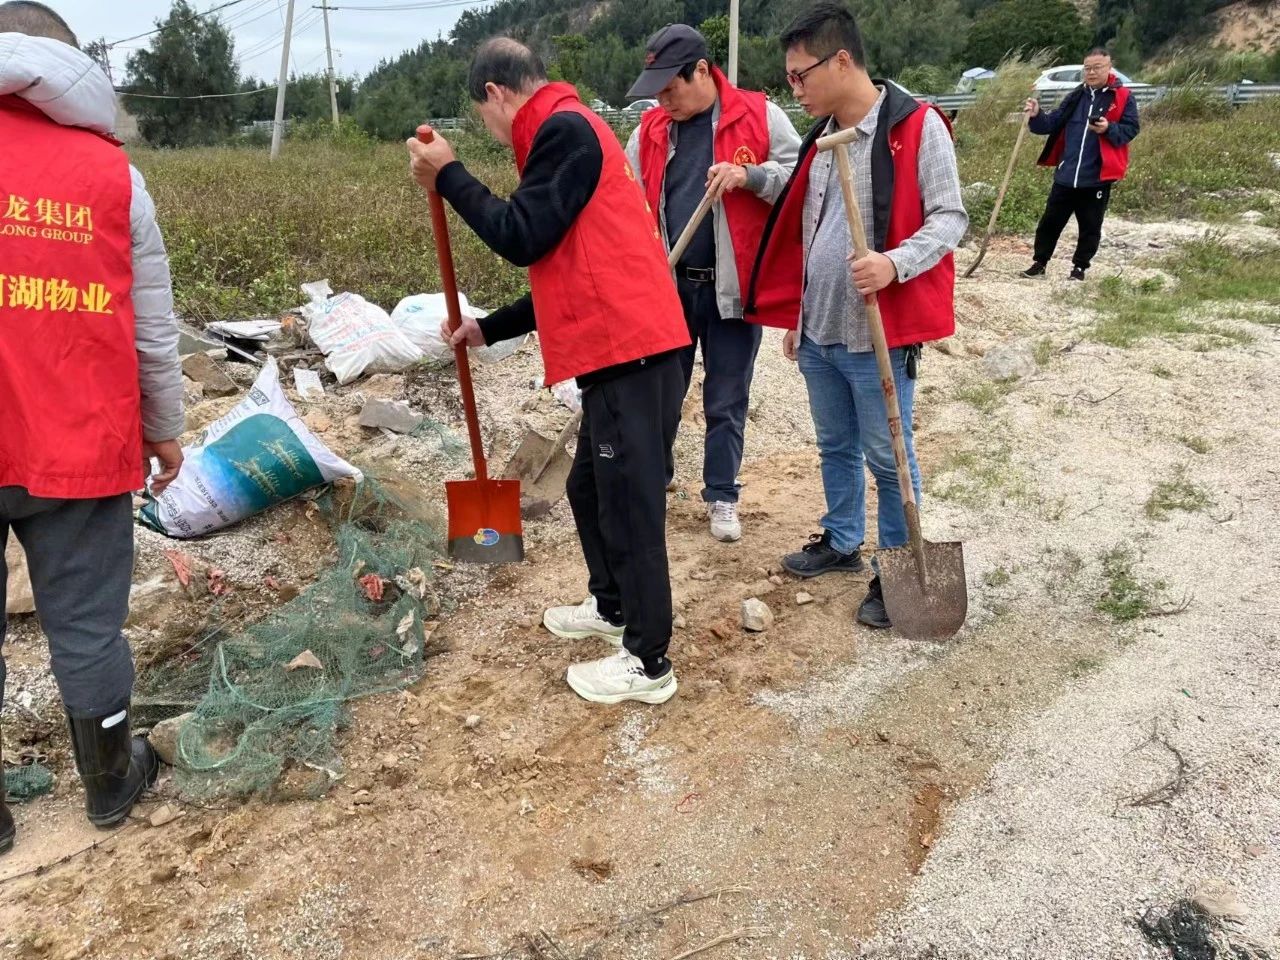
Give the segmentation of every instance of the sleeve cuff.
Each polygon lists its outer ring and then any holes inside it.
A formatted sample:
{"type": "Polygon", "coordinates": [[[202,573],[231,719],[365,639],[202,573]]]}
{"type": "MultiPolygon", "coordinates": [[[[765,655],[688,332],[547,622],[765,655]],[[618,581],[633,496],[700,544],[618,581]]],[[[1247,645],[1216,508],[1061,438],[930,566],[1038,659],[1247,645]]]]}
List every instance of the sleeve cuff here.
{"type": "Polygon", "coordinates": [[[444,199],[452,201],[451,195],[468,181],[473,179],[460,160],[454,160],[438,172],[436,183],[436,190],[444,199]]]}
{"type": "Polygon", "coordinates": [[[915,277],[916,273],[912,268],[910,264],[899,250],[891,250],[885,254],[894,264],[898,282],[905,282],[915,277]]]}
{"type": "Polygon", "coordinates": [[[485,341],[486,346],[491,346],[495,342],[494,335],[496,332],[496,326],[493,322],[497,312],[486,317],[477,319],[477,322],[485,341]]]}
{"type": "Polygon", "coordinates": [[[764,169],[758,165],[745,165],[746,177],[746,186],[749,191],[758,195],[767,188],[768,182],[768,177],[764,169]]]}

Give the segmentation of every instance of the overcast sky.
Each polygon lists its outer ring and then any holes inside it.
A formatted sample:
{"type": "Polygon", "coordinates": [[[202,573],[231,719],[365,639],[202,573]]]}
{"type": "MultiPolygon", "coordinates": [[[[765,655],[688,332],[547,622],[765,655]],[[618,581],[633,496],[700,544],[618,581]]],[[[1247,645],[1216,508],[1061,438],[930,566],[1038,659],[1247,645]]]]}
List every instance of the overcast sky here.
{"type": "MultiPolygon", "coordinates": [[[[368,10],[332,10],[330,17],[336,71],[342,75],[365,74],[383,58],[392,58],[423,40],[448,33],[464,9],[486,5],[482,3],[456,2],[436,9],[372,11],[368,10]]],[[[278,75],[287,0],[239,0],[217,15],[231,32],[242,75],[273,79],[278,75]]],[[[66,19],[83,45],[104,36],[109,43],[154,29],[156,20],[167,15],[171,0],[43,0],[66,19]]],[[[295,26],[291,51],[291,69],[301,73],[323,71],[325,64],[322,12],[313,6],[322,0],[295,0],[295,26]]],[[[117,45],[111,52],[115,83],[123,83],[127,55],[148,43],[148,37],[117,45]]],[[[354,7],[402,7],[413,0],[349,0],[354,7]]],[[[192,6],[201,11],[219,6],[228,0],[193,0],[192,6]]],[[[328,0],[331,6],[342,7],[345,0],[328,0]]]]}

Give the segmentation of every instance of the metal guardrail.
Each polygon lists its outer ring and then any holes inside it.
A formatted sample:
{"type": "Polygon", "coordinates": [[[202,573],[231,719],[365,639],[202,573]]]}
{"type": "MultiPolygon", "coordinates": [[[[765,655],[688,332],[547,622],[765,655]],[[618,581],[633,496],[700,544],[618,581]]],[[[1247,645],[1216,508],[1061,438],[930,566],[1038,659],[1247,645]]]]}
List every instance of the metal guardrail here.
{"type": "MultiPolygon", "coordinates": [[[[1232,85],[1204,88],[1235,106],[1257,102],[1270,97],[1280,96],[1280,84],[1232,84],[1232,85]]],[[[957,94],[923,95],[919,98],[936,105],[944,111],[958,111],[974,105],[979,94],[975,91],[957,94]]],[[[1156,102],[1173,90],[1182,88],[1167,86],[1131,87],[1134,100],[1140,105],[1156,102]]],[[[608,123],[638,122],[642,112],[628,109],[605,108],[595,112],[608,123]]],[[[1051,90],[1038,93],[1037,98],[1044,107],[1055,107],[1070,90],[1051,90]]],[[[455,130],[464,127],[465,121],[460,118],[435,118],[428,121],[432,126],[442,130],[455,130]]],[[[784,111],[796,118],[804,116],[804,111],[797,104],[783,104],[784,111]]]]}

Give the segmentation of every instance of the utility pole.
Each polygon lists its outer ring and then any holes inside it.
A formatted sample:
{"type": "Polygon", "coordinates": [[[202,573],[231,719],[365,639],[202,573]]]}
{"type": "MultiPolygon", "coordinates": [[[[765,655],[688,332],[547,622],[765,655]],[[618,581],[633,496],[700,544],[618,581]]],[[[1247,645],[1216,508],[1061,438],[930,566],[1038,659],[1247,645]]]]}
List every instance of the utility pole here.
{"type": "Polygon", "coordinates": [[[103,59],[103,65],[109,81],[114,89],[114,82],[110,59],[111,51],[106,42],[105,35],[100,40],[103,59]]]}
{"type": "Polygon", "coordinates": [[[333,63],[332,47],[330,38],[329,11],[330,7],[326,4],[321,6],[323,14],[328,70],[328,78],[332,115],[332,120],[335,130],[339,125],[339,116],[336,93],[336,84],[333,63]]]}
{"type": "Polygon", "coordinates": [[[738,85],[739,38],[739,24],[740,0],[730,0],[728,51],[728,79],[731,84],[738,85]]]}
{"type": "Polygon", "coordinates": [[[279,154],[283,130],[284,114],[288,76],[289,53],[293,22],[295,0],[288,0],[288,4],[283,42],[271,147],[270,159],[275,160],[279,154]]]}

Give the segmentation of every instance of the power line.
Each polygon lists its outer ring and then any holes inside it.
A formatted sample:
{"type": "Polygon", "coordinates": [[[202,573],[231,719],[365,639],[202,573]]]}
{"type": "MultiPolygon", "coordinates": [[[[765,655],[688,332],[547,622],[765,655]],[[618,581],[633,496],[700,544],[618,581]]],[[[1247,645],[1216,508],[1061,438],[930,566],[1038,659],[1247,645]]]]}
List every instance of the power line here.
{"type": "Polygon", "coordinates": [[[166,95],[133,93],[119,90],[119,95],[133,98],[161,100],[195,100],[236,97],[251,96],[276,89],[277,85],[273,84],[268,86],[257,88],[253,90],[225,93],[181,96],[177,95],[166,95]]]}
{"type": "MultiPolygon", "coordinates": [[[[202,12],[197,12],[179,22],[186,23],[209,15],[244,2],[247,0],[230,0],[218,6],[202,12]]],[[[166,23],[149,31],[108,43],[108,48],[124,43],[154,35],[162,31],[169,24],[166,23]]]]}
{"type": "Polygon", "coordinates": [[[435,9],[460,6],[476,6],[483,5],[473,0],[428,0],[428,2],[417,2],[375,6],[355,5],[328,6],[329,11],[391,12],[435,9]]]}

